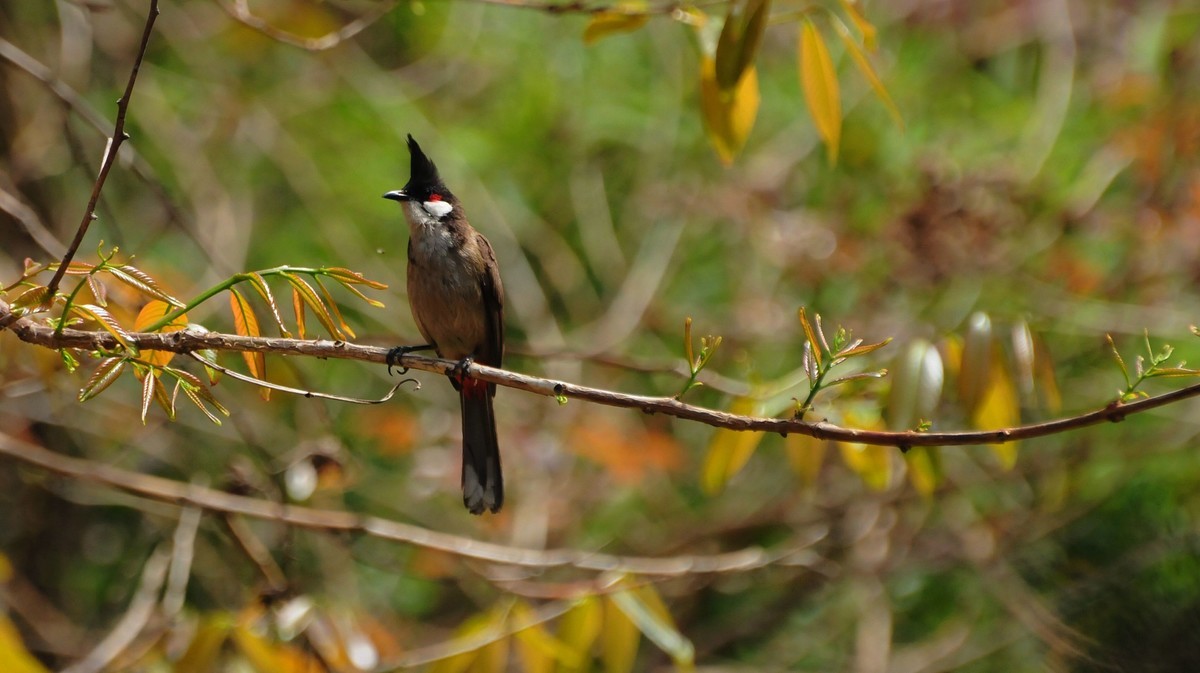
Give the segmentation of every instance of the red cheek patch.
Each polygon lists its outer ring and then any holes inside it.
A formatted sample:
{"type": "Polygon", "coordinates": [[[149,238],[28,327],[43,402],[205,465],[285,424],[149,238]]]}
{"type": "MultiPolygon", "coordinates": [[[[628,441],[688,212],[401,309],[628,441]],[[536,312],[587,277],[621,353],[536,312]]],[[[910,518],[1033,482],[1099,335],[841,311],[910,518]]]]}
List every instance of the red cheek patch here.
{"type": "Polygon", "coordinates": [[[434,202],[438,202],[443,200],[443,196],[437,193],[432,193],[429,197],[429,201],[434,202]]]}

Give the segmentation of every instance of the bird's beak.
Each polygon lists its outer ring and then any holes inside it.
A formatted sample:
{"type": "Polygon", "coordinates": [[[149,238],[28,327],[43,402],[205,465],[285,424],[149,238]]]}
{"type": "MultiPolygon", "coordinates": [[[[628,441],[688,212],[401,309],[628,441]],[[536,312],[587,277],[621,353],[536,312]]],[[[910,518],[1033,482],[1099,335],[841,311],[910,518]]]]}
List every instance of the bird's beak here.
{"type": "Polygon", "coordinates": [[[383,198],[396,201],[402,202],[410,200],[409,195],[403,190],[396,190],[387,192],[383,196],[383,198]]]}

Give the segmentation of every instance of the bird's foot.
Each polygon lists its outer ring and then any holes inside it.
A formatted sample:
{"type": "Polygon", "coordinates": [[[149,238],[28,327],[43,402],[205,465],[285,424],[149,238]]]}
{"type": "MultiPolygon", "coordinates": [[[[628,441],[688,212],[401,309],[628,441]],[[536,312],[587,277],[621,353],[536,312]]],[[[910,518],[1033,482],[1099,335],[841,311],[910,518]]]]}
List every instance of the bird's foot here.
{"type": "Polygon", "coordinates": [[[388,369],[388,374],[393,375],[392,371],[393,367],[400,367],[401,371],[398,373],[402,376],[408,372],[410,368],[399,365],[400,360],[406,355],[413,352],[432,349],[434,347],[430,344],[410,346],[398,346],[389,350],[385,359],[388,369]]]}
{"type": "Polygon", "coordinates": [[[448,374],[452,379],[460,384],[466,379],[470,378],[468,372],[470,366],[473,362],[472,356],[468,355],[457,362],[448,374]]]}

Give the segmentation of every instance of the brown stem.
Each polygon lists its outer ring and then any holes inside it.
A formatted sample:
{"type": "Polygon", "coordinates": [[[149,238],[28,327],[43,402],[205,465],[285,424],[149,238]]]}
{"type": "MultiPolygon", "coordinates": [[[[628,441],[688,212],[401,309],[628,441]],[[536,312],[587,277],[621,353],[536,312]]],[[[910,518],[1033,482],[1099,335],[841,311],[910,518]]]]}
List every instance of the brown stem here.
{"type": "MultiPolygon", "coordinates": [[[[1125,417],[1200,395],[1200,384],[1126,403],[1114,402],[1093,411],[1040,423],[990,430],[940,432],[878,431],[842,427],[831,423],[737,415],[684,403],[672,398],[635,395],[522,374],[472,363],[466,372],[469,376],[500,385],[550,397],[567,397],[620,408],[631,408],[739,431],[760,431],[782,434],[796,433],[834,441],[909,448],[919,446],[952,446],[998,444],[1053,435],[1102,423],[1123,421],[1125,417]]],[[[338,341],[248,337],[220,333],[183,330],[169,333],[128,333],[126,340],[139,348],[184,353],[207,349],[356,360],[384,364],[390,349],[338,341]]],[[[109,332],[66,329],[59,333],[26,317],[13,320],[9,306],[0,300],[0,328],[6,325],[24,342],[56,349],[67,348],[114,351],[121,346],[109,332]]],[[[406,354],[395,365],[448,375],[459,363],[452,361],[406,354]]]]}

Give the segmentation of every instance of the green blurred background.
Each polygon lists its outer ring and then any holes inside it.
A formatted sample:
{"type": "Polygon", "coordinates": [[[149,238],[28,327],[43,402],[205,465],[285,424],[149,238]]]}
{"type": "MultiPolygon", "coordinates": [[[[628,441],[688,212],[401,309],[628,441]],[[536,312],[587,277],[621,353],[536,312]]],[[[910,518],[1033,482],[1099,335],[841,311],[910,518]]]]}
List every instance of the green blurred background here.
{"type": "MultiPolygon", "coordinates": [[[[771,390],[762,409],[775,414],[802,397],[800,305],[870,341],[896,339],[859,368],[888,367],[918,339],[937,346],[948,381],[931,421],[936,431],[968,427],[953,355],[976,311],[990,316],[998,362],[1019,370],[1010,332],[1028,327],[1046,364],[1035,392],[1019,399],[1022,423],[1102,407],[1124,386],[1103,336],[1110,333],[1129,363],[1143,349],[1142,334],[1177,348],[1171,361],[1195,359],[1200,200],[1200,9],[1195,3],[917,0],[862,5],[880,33],[872,61],[905,118],[899,130],[822,21],[838,70],[845,113],[838,164],[827,162],[799,90],[796,5],[778,2],[757,63],[763,103],[744,151],[726,168],[708,144],[699,104],[699,54],[694,30],[666,16],[585,47],[587,16],[469,1],[400,3],[355,35],[322,52],[291,47],[233,19],[238,2],[164,0],[130,108],[125,145],[80,256],[90,261],[101,239],[184,300],[237,272],[283,265],[346,266],[391,286],[379,311],[344,293],[336,296],[362,344],[415,343],[403,285],[407,230],[395,205],[379,197],[407,181],[406,132],[417,137],[496,250],[505,282],[510,369],[648,396],[679,392],[684,318],[724,340],[690,402],[725,409],[744,394],[771,390]]],[[[188,482],[247,485],[262,497],[358,511],[521,547],[559,547],[653,556],[688,555],[816,540],[805,555],[762,570],[680,578],[655,585],[703,669],[833,671],[1186,671],[1200,668],[1200,463],[1192,401],[1111,424],[1024,443],[1010,471],[985,446],[941,450],[941,481],[930,496],[914,489],[899,453],[887,451],[883,488],[872,488],[846,456],[862,450],[766,437],[743,471],[715,495],[698,486],[714,430],[697,424],[501,389],[497,404],[509,499],[501,516],[470,518],[459,506],[457,412],[451,388],[433,374],[386,406],[360,407],[277,395],[266,404],[251,387],[224,380],[214,392],[234,414],[218,428],[193,409],[138,424],[139,384],[130,377],[84,405],[74,400],[89,371],[66,373],[56,355],[0,332],[0,430],[57,451],[188,482]],[[306,464],[323,468],[315,494],[295,486],[306,464]]],[[[0,281],[12,283],[26,257],[51,262],[76,230],[142,30],[146,3],[126,0],[0,4],[0,192],[0,281]],[[19,49],[82,98],[74,108],[28,72],[19,49]],[[98,131],[81,106],[103,119],[98,131]]],[[[176,530],[175,510],[0,462],[0,549],[12,568],[0,600],[28,649],[53,668],[79,658],[125,614],[151,552],[176,530]]],[[[386,656],[451,638],[463,622],[517,595],[533,602],[581,577],[563,570],[499,582],[496,571],[399,544],[251,524],[286,576],[288,597],[304,596],[386,656]]],[[[163,636],[261,605],[264,581],[217,516],[202,518],[184,609],[148,650],[113,667],[165,671],[181,658],[163,636]]],[[[283,384],[360,397],[381,396],[390,384],[382,366],[268,357],[268,377],[283,384]]],[[[387,4],[270,0],[250,4],[272,27],[315,38],[387,4]]],[[[872,426],[896,402],[886,379],[837,389],[819,398],[816,416],[872,426]]],[[[212,330],[233,331],[226,301],[218,298],[189,315],[212,330]]],[[[114,315],[131,323],[141,300],[114,286],[114,315]]],[[[671,660],[646,640],[632,667],[652,671],[671,660]]],[[[226,648],[222,666],[244,661],[246,649],[226,648]]],[[[725,4],[699,6],[718,22],[725,4]]],[[[1188,380],[1150,383],[1151,394],[1188,380]]]]}

